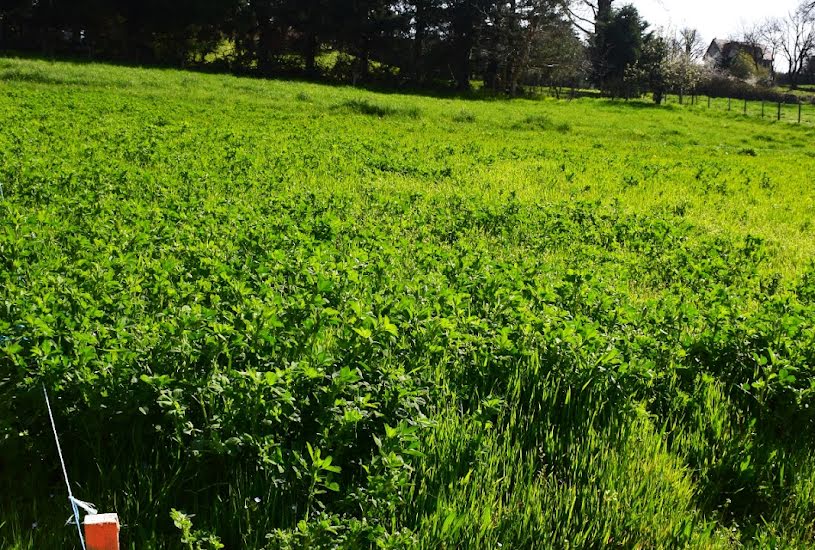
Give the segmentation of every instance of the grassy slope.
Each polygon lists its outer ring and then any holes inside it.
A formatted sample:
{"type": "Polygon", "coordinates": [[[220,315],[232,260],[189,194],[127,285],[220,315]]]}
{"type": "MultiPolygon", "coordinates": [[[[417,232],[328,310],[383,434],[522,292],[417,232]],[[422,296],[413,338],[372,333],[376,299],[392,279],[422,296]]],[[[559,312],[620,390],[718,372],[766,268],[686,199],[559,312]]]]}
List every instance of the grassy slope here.
{"type": "MultiPolygon", "coordinates": [[[[309,515],[308,535],[280,530],[270,544],[303,544],[322,533],[290,452],[317,444],[343,468],[341,496],[318,496],[346,537],[364,529],[347,518],[364,518],[381,530],[365,536],[424,545],[529,546],[715,546],[813,543],[815,464],[797,436],[811,434],[806,363],[811,357],[809,303],[797,288],[815,252],[812,129],[690,109],[598,101],[473,101],[377,94],[353,89],[151,70],[0,60],[0,182],[4,187],[0,335],[22,346],[0,364],[14,372],[2,389],[21,405],[2,408],[10,477],[23,477],[28,452],[49,450],[34,383],[44,379],[76,418],[62,417],[75,479],[94,479],[94,466],[80,466],[84,451],[115,473],[85,483],[82,496],[118,510],[132,526],[126,536],[140,549],[165,530],[170,506],[182,507],[233,547],[264,545],[265,535],[309,515]],[[256,441],[225,444],[225,440],[266,431],[283,449],[280,478],[255,458],[270,450],[256,441]],[[776,388],[780,367],[767,374],[758,358],[776,354],[800,375],[776,388]],[[245,376],[277,370],[282,394],[247,387],[245,376]],[[281,395],[295,396],[289,423],[264,416],[281,395]],[[105,442],[88,433],[87,423],[107,413],[114,418],[105,442]],[[273,343],[260,337],[266,307],[278,307],[273,343]],[[343,366],[357,372],[322,405],[321,390],[335,385],[343,366]],[[386,417],[378,418],[359,399],[371,392],[386,417]],[[411,468],[387,468],[389,452],[411,468]],[[407,452],[415,436],[424,456],[407,452]],[[405,433],[386,432],[401,419],[405,433]],[[385,434],[385,451],[371,445],[385,434]],[[171,377],[140,381],[141,374],[171,377]]],[[[0,535],[41,547],[59,528],[62,512],[36,488],[3,501],[0,535]]],[[[48,490],[60,492],[57,476],[48,490]]]]}

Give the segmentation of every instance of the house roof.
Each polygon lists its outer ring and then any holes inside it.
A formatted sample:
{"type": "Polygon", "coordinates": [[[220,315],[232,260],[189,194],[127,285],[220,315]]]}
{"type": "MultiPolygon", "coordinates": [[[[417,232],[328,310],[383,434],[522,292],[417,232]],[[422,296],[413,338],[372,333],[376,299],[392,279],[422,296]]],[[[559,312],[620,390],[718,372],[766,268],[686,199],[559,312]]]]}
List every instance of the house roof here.
{"type": "MultiPolygon", "coordinates": [[[[735,47],[739,48],[744,47],[750,48],[752,46],[748,43],[731,40],[721,39],[714,39],[709,47],[708,54],[714,45],[723,53],[724,53],[726,49],[731,49],[735,47]]],[[[772,52],[763,46],[757,45],[756,47],[760,48],[763,60],[770,62],[774,61],[774,57],[772,52]]]]}

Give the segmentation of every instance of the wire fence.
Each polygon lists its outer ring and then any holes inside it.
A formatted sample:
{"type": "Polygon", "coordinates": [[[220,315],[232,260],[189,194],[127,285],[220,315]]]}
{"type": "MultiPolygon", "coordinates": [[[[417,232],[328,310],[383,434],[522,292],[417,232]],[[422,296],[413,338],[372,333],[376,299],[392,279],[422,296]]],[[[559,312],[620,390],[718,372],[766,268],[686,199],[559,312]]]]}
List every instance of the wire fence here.
{"type": "MultiPolygon", "coordinates": [[[[663,105],[680,105],[684,108],[695,110],[705,110],[730,113],[744,117],[753,117],[760,118],[770,121],[776,121],[815,126],[815,97],[799,97],[796,102],[787,101],[748,99],[729,97],[698,95],[690,95],[664,94],[663,99],[663,105]]],[[[604,97],[600,91],[592,89],[587,89],[544,87],[534,89],[538,95],[561,99],[571,100],[584,97],[595,98],[604,97]]],[[[617,101],[627,101],[624,97],[611,98],[617,101]]]]}
{"type": "Polygon", "coordinates": [[[706,110],[722,112],[727,112],[745,117],[761,118],[766,120],[802,124],[815,125],[815,105],[807,101],[802,100],[795,103],[761,100],[751,100],[723,97],[688,95],[681,98],[677,95],[672,95],[664,97],[664,103],[670,105],[681,105],[685,108],[696,110],[706,110]]]}

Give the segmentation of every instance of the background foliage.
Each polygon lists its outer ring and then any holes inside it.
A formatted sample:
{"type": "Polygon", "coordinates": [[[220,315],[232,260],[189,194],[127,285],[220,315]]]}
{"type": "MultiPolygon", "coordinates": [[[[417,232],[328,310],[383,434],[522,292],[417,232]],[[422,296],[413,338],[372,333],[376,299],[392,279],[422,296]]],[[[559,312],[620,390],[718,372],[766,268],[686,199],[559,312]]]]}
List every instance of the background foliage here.
{"type": "Polygon", "coordinates": [[[584,50],[568,18],[572,0],[513,0],[506,2],[475,0],[221,0],[167,2],[123,0],[101,2],[97,0],[6,0],[0,3],[0,49],[34,52],[44,56],[64,55],[137,64],[203,68],[261,75],[320,77],[348,82],[382,82],[436,87],[452,81],[459,90],[469,90],[472,80],[480,79],[493,91],[516,93],[522,79],[530,83],[553,80],[561,84],[579,83],[584,50]]]}

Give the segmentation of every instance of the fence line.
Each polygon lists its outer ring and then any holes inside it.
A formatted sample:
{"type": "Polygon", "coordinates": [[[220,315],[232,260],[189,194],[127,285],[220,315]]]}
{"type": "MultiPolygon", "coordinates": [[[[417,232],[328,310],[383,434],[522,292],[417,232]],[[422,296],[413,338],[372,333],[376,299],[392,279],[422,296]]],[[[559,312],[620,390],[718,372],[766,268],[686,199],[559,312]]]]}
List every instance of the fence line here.
{"type": "MultiPolygon", "coordinates": [[[[789,102],[739,98],[731,96],[715,96],[691,94],[683,95],[681,102],[679,94],[664,94],[663,99],[663,105],[677,104],[687,108],[718,110],[732,112],[738,109],[738,102],[742,102],[740,116],[754,116],[758,118],[780,121],[787,120],[795,124],[802,124],[815,125],[815,98],[808,98],[804,102],[801,97],[796,103],[789,102]]],[[[585,90],[569,89],[565,88],[557,94],[552,87],[538,92],[539,96],[548,96],[558,99],[565,99],[572,100],[581,97],[603,97],[598,93],[586,94],[585,90]]],[[[628,101],[625,97],[612,97],[611,100],[628,101]]]]}
{"type": "Polygon", "coordinates": [[[793,124],[815,124],[815,104],[803,101],[792,103],[762,100],[753,100],[731,97],[723,97],[686,95],[681,102],[678,95],[672,94],[664,97],[663,103],[667,105],[681,105],[687,108],[729,112],[739,112],[740,116],[751,117],[781,121],[787,121],[793,124]],[[706,101],[700,100],[706,97],[706,101]]]}

